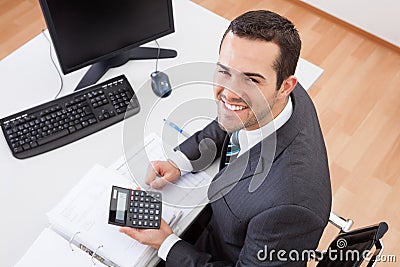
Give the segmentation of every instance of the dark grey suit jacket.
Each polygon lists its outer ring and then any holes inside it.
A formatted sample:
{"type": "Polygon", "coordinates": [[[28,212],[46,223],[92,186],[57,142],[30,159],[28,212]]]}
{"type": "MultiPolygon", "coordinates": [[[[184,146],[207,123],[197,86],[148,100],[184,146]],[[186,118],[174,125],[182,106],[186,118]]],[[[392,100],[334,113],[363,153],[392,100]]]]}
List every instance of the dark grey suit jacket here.
{"type": "MultiPolygon", "coordinates": [[[[227,171],[223,168],[215,177],[215,181],[237,180],[224,194],[211,203],[212,214],[210,222],[194,246],[182,240],[178,242],[171,248],[165,266],[305,266],[305,262],[301,260],[302,252],[315,249],[328,221],[331,205],[331,190],[326,150],[319,123],[314,106],[306,91],[298,84],[291,94],[293,112],[290,118],[276,133],[276,147],[271,159],[272,164],[270,168],[265,163],[269,156],[261,151],[262,143],[271,141],[266,138],[230,164],[229,168],[245,168],[243,172],[227,171]],[[249,184],[255,176],[264,178],[260,186],[253,192],[249,192],[249,184]],[[297,252],[301,256],[293,262],[297,252]],[[235,178],[236,173],[244,174],[235,178]]],[[[201,168],[196,160],[209,151],[212,161],[220,155],[223,161],[228,140],[227,133],[220,129],[215,120],[201,131],[197,133],[180,145],[179,149],[188,157],[195,169],[201,168]],[[199,147],[200,141],[207,140],[199,147]],[[211,139],[215,144],[210,144],[211,139]]],[[[224,190],[224,185],[210,187],[213,196],[224,190]]]]}

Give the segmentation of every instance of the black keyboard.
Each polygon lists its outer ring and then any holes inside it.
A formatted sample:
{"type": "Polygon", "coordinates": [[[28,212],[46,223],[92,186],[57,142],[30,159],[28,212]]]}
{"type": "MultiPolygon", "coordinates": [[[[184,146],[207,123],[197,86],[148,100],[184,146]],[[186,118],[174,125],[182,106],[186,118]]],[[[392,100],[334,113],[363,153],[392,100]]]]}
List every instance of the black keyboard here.
{"type": "Polygon", "coordinates": [[[18,159],[22,159],[34,156],[57,148],[82,138],[118,122],[139,112],[140,108],[139,103],[131,86],[125,76],[121,75],[96,85],[75,92],[71,94],[26,110],[7,117],[0,120],[2,130],[13,155],[18,159]]]}

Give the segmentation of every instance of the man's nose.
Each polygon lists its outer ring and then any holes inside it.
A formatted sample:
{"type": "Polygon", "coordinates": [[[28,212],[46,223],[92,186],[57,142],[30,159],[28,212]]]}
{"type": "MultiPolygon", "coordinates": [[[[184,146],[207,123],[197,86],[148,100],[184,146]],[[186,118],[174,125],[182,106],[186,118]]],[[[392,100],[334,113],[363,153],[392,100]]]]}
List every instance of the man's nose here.
{"type": "Polygon", "coordinates": [[[240,95],[240,91],[238,90],[232,89],[234,88],[223,87],[223,94],[227,99],[232,101],[233,100],[242,101],[242,99],[240,95]]]}

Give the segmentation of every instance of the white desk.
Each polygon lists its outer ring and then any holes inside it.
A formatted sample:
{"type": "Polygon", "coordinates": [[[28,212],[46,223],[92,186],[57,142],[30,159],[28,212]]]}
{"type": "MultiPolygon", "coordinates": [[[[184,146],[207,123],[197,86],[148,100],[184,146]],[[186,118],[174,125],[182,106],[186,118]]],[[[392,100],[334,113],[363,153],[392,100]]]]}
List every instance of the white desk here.
{"type": "MultiPolygon", "coordinates": [[[[41,155],[23,160],[17,160],[12,156],[4,138],[0,135],[0,201],[2,216],[0,235],[0,249],[2,256],[2,266],[12,266],[17,262],[48,223],[45,213],[51,209],[77,182],[96,162],[107,167],[123,154],[123,122],[113,126],[71,144],[41,155]]],[[[42,34],[39,35],[0,62],[1,95],[0,100],[0,118],[52,99],[57,93],[59,86],[59,79],[49,57],[49,44],[42,34]]],[[[174,0],[175,33],[159,40],[162,47],[176,49],[179,57],[172,59],[160,60],[159,66],[161,70],[184,63],[199,61],[216,62],[220,39],[228,24],[226,20],[186,0],[174,0]]],[[[122,74],[126,75],[136,91],[147,81],[155,65],[154,60],[130,62],[121,67],[110,70],[102,80],[122,74]]],[[[297,73],[301,83],[307,90],[319,77],[323,71],[318,67],[304,60],[300,60],[297,73]]],[[[63,76],[64,88],[61,95],[69,94],[88,68],[63,76]]],[[[138,95],[140,104],[146,107],[146,101],[156,99],[149,86],[146,90],[139,90],[138,95]]],[[[133,124],[142,122],[146,115],[142,108],[141,113],[129,119],[133,124]]],[[[137,140],[137,134],[134,130],[130,140],[137,140]]],[[[198,93],[209,97],[211,92],[198,93]]],[[[179,96],[175,94],[176,101],[180,101],[179,96]]],[[[138,125],[138,130],[144,127],[138,125]]]]}

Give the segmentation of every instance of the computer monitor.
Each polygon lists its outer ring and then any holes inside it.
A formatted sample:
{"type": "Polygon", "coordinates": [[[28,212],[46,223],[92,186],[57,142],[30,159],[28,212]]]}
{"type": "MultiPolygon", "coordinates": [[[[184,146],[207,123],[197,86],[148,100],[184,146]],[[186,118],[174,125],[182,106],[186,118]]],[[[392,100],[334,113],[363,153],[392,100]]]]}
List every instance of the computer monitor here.
{"type": "Polygon", "coordinates": [[[135,59],[171,58],[177,55],[176,50],[138,47],[143,44],[174,32],[172,0],[119,0],[115,1],[107,0],[39,0],[44,16],[62,71],[66,74],[92,64],[92,66],[79,83],[77,89],[96,83],[105,73],[110,68],[125,64],[128,60],[135,59]]]}

